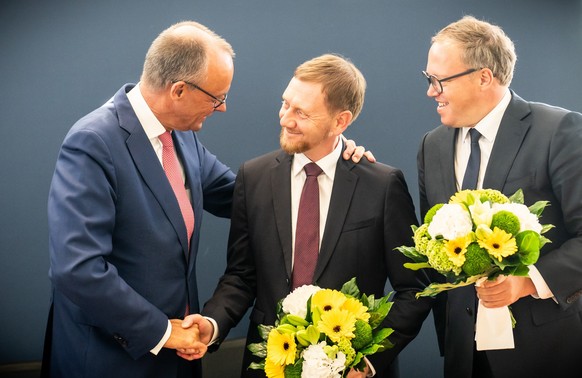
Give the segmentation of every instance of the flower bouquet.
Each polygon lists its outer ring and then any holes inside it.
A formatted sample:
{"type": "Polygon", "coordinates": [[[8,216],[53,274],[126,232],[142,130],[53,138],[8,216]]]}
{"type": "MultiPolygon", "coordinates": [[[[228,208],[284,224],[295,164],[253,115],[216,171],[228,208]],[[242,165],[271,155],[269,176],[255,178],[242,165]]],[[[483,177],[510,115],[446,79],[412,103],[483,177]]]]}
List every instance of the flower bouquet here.
{"type": "Polygon", "coordinates": [[[388,337],[394,330],[380,326],[393,304],[389,300],[390,294],[379,299],[361,294],[353,277],[340,291],[322,288],[312,285],[305,285],[296,289],[279,302],[277,310],[278,318],[274,325],[258,325],[263,342],[249,345],[249,350],[256,356],[263,360],[259,363],[252,363],[248,368],[255,369],[263,369],[268,377],[282,377],[339,378],[352,368],[363,370],[365,366],[364,356],[370,355],[392,347],[388,337]]]}
{"type": "MultiPolygon", "coordinates": [[[[550,241],[542,235],[554,226],[540,224],[539,217],[549,201],[539,201],[528,208],[524,203],[523,191],[519,190],[509,198],[496,190],[490,189],[466,190],[458,192],[451,197],[448,203],[435,205],[427,212],[423,224],[419,227],[413,226],[414,247],[403,246],[396,248],[414,262],[405,264],[407,268],[415,270],[430,267],[448,278],[446,283],[432,283],[416,296],[434,296],[443,291],[473,284],[479,285],[480,281],[487,279],[494,279],[500,275],[527,276],[529,271],[528,265],[534,264],[538,259],[541,247],[550,241]]],[[[509,317],[511,346],[513,342],[511,330],[515,323],[508,308],[503,308],[509,317]]],[[[477,325],[478,334],[480,327],[479,313],[485,314],[485,307],[479,306],[477,325]]],[[[501,331],[507,336],[507,331],[501,331]]]]}

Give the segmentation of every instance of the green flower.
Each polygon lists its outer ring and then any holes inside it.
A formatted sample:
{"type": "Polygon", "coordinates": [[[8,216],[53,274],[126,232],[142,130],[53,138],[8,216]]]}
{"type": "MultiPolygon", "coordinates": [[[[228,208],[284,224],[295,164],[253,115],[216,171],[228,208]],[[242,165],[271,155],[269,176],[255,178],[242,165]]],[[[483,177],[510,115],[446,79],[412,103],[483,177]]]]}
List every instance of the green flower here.
{"type": "Polygon", "coordinates": [[[520,233],[516,235],[516,243],[518,247],[520,262],[525,265],[530,265],[535,263],[538,259],[540,254],[540,235],[533,231],[529,230],[520,233]]]}
{"type": "Polygon", "coordinates": [[[428,232],[428,223],[425,223],[416,229],[414,233],[413,238],[415,245],[415,249],[420,253],[425,255],[428,248],[428,243],[430,239],[428,232]]]}
{"type": "Polygon", "coordinates": [[[356,351],[353,346],[349,339],[345,338],[341,338],[337,343],[338,351],[342,352],[345,354],[346,358],[345,366],[350,366],[355,359],[356,355],[356,351]]]}
{"type": "Polygon", "coordinates": [[[472,243],[467,247],[467,251],[465,255],[466,260],[462,268],[463,272],[470,276],[478,275],[483,273],[490,268],[491,264],[491,260],[487,250],[480,247],[478,243],[472,243]]]}
{"type": "Polygon", "coordinates": [[[435,239],[429,241],[427,248],[427,253],[428,261],[432,268],[436,270],[440,273],[445,275],[450,272],[454,272],[457,276],[461,272],[461,268],[455,265],[449,258],[442,241],[435,239]]]}
{"type": "Polygon", "coordinates": [[[510,202],[507,196],[504,195],[504,194],[497,190],[491,189],[479,189],[481,190],[476,190],[476,191],[480,196],[482,202],[486,201],[487,200],[492,203],[498,203],[503,204],[508,203],[510,202]]]}
{"type": "Polygon", "coordinates": [[[493,215],[490,227],[492,230],[496,227],[510,234],[515,235],[519,232],[520,228],[520,223],[519,219],[516,215],[509,211],[505,210],[501,210],[493,215]]]}
{"type": "Polygon", "coordinates": [[[361,320],[357,320],[355,324],[355,329],[354,333],[355,337],[351,342],[351,344],[355,350],[360,350],[369,344],[372,340],[372,329],[370,325],[366,322],[361,320]]]}
{"type": "Polygon", "coordinates": [[[284,378],[301,378],[303,360],[302,359],[298,359],[294,364],[290,365],[286,365],[284,371],[284,378]]]}

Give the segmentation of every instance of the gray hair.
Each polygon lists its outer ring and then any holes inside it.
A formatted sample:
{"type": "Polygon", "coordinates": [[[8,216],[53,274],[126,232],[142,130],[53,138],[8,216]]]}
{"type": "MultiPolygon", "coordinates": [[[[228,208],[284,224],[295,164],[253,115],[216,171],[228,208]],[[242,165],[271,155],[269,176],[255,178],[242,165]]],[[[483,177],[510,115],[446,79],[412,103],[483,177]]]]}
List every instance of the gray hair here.
{"type": "Polygon", "coordinates": [[[207,53],[209,48],[214,47],[224,51],[234,58],[234,52],[232,46],[224,39],[202,24],[192,21],[184,21],[175,24],[160,33],[152,43],[146,55],[141,80],[153,89],[162,89],[175,80],[184,80],[194,82],[199,82],[206,79],[208,64],[207,53]]]}

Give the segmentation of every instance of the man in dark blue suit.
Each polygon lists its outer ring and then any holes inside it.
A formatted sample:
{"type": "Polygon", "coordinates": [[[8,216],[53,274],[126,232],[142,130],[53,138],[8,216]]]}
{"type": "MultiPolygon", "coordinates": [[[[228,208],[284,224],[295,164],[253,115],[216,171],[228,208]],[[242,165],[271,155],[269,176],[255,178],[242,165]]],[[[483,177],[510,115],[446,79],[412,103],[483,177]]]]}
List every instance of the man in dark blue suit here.
{"type": "Polygon", "coordinates": [[[54,377],[163,377],[192,376],[199,368],[199,360],[192,363],[180,357],[174,349],[187,347],[203,350],[206,346],[198,342],[197,328],[183,329],[180,320],[187,312],[198,310],[195,262],[204,210],[221,217],[230,217],[234,174],[201,144],[196,134],[206,117],[226,110],[225,100],[233,77],[233,50],[227,42],[200,24],[186,21],[171,27],[159,35],[148,51],[139,85],[125,85],[106,104],[79,120],[66,136],[59,154],[49,194],[48,209],[50,245],[50,277],[53,285],[51,321],[44,370],[54,377]],[[189,236],[178,202],[162,166],[162,144],[158,137],[167,131],[171,132],[194,215],[193,233],[189,236]]]}
{"type": "MultiPolygon", "coordinates": [[[[48,207],[50,247],[50,277],[53,285],[51,315],[49,319],[42,374],[57,377],[196,377],[201,376],[199,358],[205,351],[206,345],[199,342],[197,327],[183,328],[181,320],[185,314],[199,311],[195,263],[204,209],[218,217],[230,217],[235,175],[201,144],[195,132],[200,130],[205,119],[216,111],[226,112],[226,98],[233,76],[233,49],[226,41],[204,26],[190,21],[171,26],[155,39],[147,54],[141,79],[137,85],[126,84],[104,105],[79,120],[67,134],[60,150],[49,194],[48,207]],[[173,141],[178,184],[182,197],[176,195],[164,171],[166,147],[162,145],[162,137],[171,135],[168,140],[173,141]],[[181,215],[184,208],[189,212],[189,222],[181,215]],[[190,353],[186,356],[178,351],[187,349],[190,353]]],[[[359,148],[353,158],[358,160],[363,149],[359,148]]],[[[353,148],[344,154],[351,155],[353,148]]]]}
{"type": "Polygon", "coordinates": [[[479,142],[481,156],[477,187],[496,189],[509,196],[522,188],[527,206],[544,199],[550,201],[541,218],[542,223],[556,226],[545,235],[553,242],[545,245],[537,262],[531,266],[528,277],[500,277],[477,288],[470,286],[439,294],[434,312],[441,349],[445,356],[445,377],[571,377],[580,375],[578,360],[582,342],[582,180],[582,114],[543,104],[525,101],[509,89],[516,59],[513,43],[499,27],[468,16],[447,26],[433,37],[425,73],[429,83],[427,95],[435,100],[442,125],[426,134],[421,143],[418,155],[420,201],[422,216],[435,204],[445,202],[460,188],[470,154],[469,130],[476,129],[481,135],[479,142]],[[517,323],[513,331],[514,347],[503,345],[490,350],[477,351],[475,343],[476,294],[486,309],[510,306],[517,323]]]}

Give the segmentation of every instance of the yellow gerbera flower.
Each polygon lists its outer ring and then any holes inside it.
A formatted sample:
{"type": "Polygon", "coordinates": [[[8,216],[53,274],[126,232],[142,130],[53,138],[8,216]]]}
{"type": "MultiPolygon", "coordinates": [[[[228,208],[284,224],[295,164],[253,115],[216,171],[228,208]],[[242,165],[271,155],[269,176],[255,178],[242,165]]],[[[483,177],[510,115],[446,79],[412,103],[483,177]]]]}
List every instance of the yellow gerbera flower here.
{"type": "Polygon", "coordinates": [[[357,319],[360,319],[366,322],[368,322],[370,318],[370,314],[367,312],[368,308],[362,304],[359,300],[350,297],[343,303],[342,309],[344,309],[355,315],[357,319]]]}
{"type": "Polygon", "coordinates": [[[451,240],[444,243],[444,248],[446,252],[449,259],[455,266],[460,267],[464,264],[465,260],[465,254],[467,250],[468,245],[472,242],[472,235],[468,233],[468,235],[451,240]]]}
{"type": "Polygon", "coordinates": [[[311,305],[312,309],[317,308],[319,309],[321,313],[335,309],[340,309],[346,300],[346,296],[339,291],[330,289],[324,289],[315,293],[312,297],[311,301],[311,305]]]}
{"type": "Polygon", "coordinates": [[[518,248],[517,247],[516,242],[512,235],[496,227],[495,227],[491,233],[483,234],[484,239],[478,241],[479,245],[483,248],[487,250],[489,254],[498,259],[498,261],[502,261],[503,257],[510,256],[517,252],[518,248]]]}
{"type": "Polygon", "coordinates": [[[343,337],[350,339],[355,337],[354,333],[355,329],[356,316],[348,311],[347,310],[334,309],[322,313],[321,319],[316,327],[334,342],[338,342],[343,337]]]}
{"type": "Polygon", "coordinates": [[[267,360],[269,360],[273,363],[279,365],[285,365],[295,363],[296,349],[297,348],[292,334],[284,333],[280,333],[274,328],[269,334],[267,342],[267,360]]]}
{"type": "Polygon", "coordinates": [[[269,359],[267,358],[265,362],[265,366],[264,370],[267,377],[270,378],[284,378],[285,376],[285,365],[277,364],[276,364],[269,359]]]}

